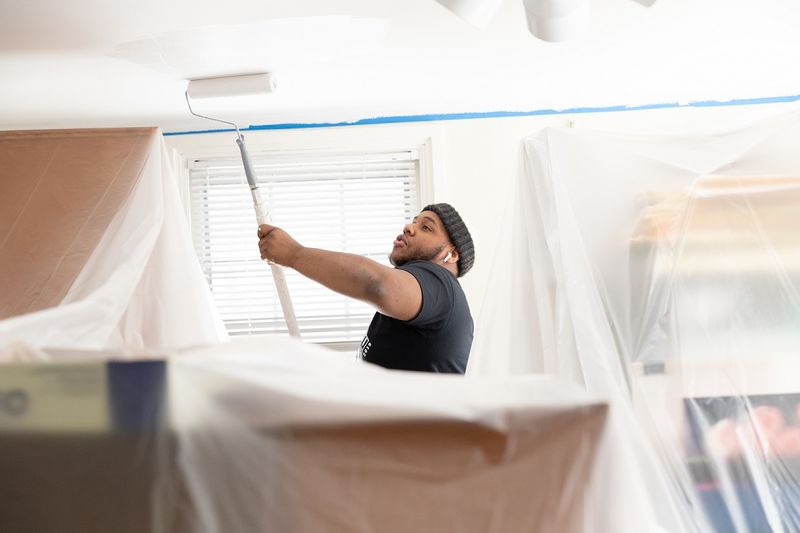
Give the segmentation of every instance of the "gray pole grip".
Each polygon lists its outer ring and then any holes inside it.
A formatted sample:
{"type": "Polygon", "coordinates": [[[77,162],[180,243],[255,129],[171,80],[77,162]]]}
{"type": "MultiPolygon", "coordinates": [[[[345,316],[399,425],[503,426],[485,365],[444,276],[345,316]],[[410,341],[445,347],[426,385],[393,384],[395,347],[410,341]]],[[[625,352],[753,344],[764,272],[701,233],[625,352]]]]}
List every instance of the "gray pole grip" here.
{"type": "Polygon", "coordinates": [[[256,177],[248,151],[244,142],[244,138],[241,134],[237,137],[236,142],[239,147],[246,177],[249,185],[251,189],[256,188],[257,184],[256,177]]]}
{"type": "MultiPolygon", "coordinates": [[[[284,316],[290,335],[300,339],[300,333],[284,274],[282,270],[278,265],[270,264],[274,282],[276,287],[284,316]]],[[[263,206],[257,184],[256,177],[248,152],[245,145],[243,136],[240,134],[236,141],[240,150],[244,169],[247,180],[251,190],[251,194],[253,198],[257,221],[259,225],[268,223],[268,216],[263,206]]]]}

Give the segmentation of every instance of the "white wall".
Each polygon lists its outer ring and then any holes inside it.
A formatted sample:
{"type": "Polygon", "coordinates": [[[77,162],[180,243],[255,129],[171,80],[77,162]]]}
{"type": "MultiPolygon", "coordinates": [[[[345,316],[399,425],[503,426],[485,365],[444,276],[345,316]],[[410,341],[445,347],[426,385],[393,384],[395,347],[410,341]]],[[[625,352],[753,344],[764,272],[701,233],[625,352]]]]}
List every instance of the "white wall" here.
{"type": "MultiPolygon", "coordinates": [[[[514,192],[514,185],[519,171],[521,139],[540,129],[549,126],[574,127],[604,130],[663,134],[716,131],[740,127],[758,119],[800,108],[799,103],[701,108],[691,107],[639,111],[425,122],[397,124],[278,130],[245,132],[250,152],[262,150],[300,150],[323,149],[394,148],[431,143],[431,184],[429,190],[423,192],[422,201],[445,201],[454,205],[468,224],[476,244],[476,262],[472,271],[462,279],[475,319],[479,318],[492,260],[504,260],[494,256],[494,243],[499,232],[506,231],[503,215],[514,192]]],[[[165,141],[181,155],[219,153],[238,154],[234,135],[229,133],[168,136],[165,141]]],[[[387,253],[391,245],[391,234],[387,239],[387,253]]]]}

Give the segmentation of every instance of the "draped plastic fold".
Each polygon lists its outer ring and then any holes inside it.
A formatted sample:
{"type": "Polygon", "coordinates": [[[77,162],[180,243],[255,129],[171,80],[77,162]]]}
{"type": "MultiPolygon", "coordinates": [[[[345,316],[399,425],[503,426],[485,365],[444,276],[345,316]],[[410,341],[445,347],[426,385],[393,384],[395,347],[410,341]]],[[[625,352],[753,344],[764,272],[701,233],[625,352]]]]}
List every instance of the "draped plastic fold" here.
{"type": "Polygon", "coordinates": [[[175,426],[182,438],[181,464],[190,498],[201,511],[191,529],[204,532],[241,531],[335,531],[432,532],[448,530],[484,532],[557,531],[590,531],[594,524],[606,524],[619,508],[587,510],[594,493],[610,490],[609,477],[595,471],[611,459],[603,445],[608,436],[605,403],[578,390],[541,376],[467,381],[459,377],[388,371],[368,364],[343,360],[322,349],[275,339],[268,344],[269,358],[265,357],[263,340],[238,345],[235,355],[228,347],[215,350],[221,357],[183,358],[172,371],[175,426]]]}
{"type": "Polygon", "coordinates": [[[160,131],[155,128],[115,130],[71,130],[44,132],[11,132],[0,134],[0,168],[2,175],[2,220],[0,238],[0,288],[3,294],[0,318],[1,343],[21,342],[35,346],[157,352],[223,341],[227,338],[192,247],[184,212],[160,131]]]}
{"type": "Polygon", "coordinates": [[[800,113],[789,113],[732,131],[680,136],[635,135],[567,128],[548,128],[524,140],[519,186],[496,257],[491,278],[500,282],[488,294],[476,326],[476,340],[469,371],[474,375],[503,375],[523,371],[543,372],[581,384],[586,390],[610,397],[612,418],[625,435],[659,525],[670,531],[800,531],[800,261],[800,113]]]}

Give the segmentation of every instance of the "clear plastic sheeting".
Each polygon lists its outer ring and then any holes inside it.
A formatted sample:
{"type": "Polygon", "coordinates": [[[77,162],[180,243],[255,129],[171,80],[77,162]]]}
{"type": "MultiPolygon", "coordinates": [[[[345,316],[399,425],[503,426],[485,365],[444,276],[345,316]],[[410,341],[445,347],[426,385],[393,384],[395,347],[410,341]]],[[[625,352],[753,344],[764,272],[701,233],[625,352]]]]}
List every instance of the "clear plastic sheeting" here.
{"type": "Polygon", "coordinates": [[[168,360],[100,361],[99,354],[84,351],[52,353],[50,365],[7,364],[0,376],[3,389],[24,388],[31,395],[30,414],[12,419],[0,413],[0,491],[0,528],[4,531],[228,533],[333,531],[350,532],[474,532],[478,533],[652,531],[647,514],[620,490],[628,486],[626,462],[617,452],[625,435],[611,426],[606,401],[546,376],[465,379],[457,376],[390,371],[287,338],[242,338],[210,349],[185,351],[168,360]]]}
{"type": "Polygon", "coordinates": [[[0,134],[0,287],[3,293],[0,318],[0,342],[77,349],[112,349],[127,352],[168,350],[223,341],[227,338],[195,255],[176,184],[160,131],[154,127],[137,129],[10,132],[0,134]]]}
{"type": "Polygon", "coordinates": [[[606,456],[598,452],[606,426],[606,406],[575,388],[562,386],[547,378],[537,377],[503,380],[466,381],[460,377],[391,372],[368,364],[337,360],[329,352],[287,341],[269,343],[269,358],[258,357],[265,347],[253,341],[233,355],[228,347],[216,350],[221,357],[182,358],[173,365],[172,380],[176,429],[181,437],[181,464],[191,499],[202,512],[192,530],[213,532],[298,531],[469,532],[586,531],[588,524],[604,521],[605,509],[594,515],[585,510],[593,490],[602,490],[606,476],[591,484],[593,470],[606,456]]]}
{"type": "Polygon", "coordinates": [[[571,381],[612,400],[612,413],[623,429],[660,525],[670,531],[710,531],[721,532],[800,531],[800,220],[800,114],[794,113],[758,122],[740,130],[683,136],[642,136],[568,128],[548,128],[524,141],[521,179],[491,278],[502,281],[489,294],[479,317],[469,373],[473,375],[502,375],[525,371],[543,372],[571,381]]]}
{"type": "Polygon", "coordinates": [[[589,533],[653,531],[651,506],[640,497],[641,477],[631,466],[622,433],[604,397],[544,376],[474,378],[390,371],[291,339],[262,337],[220,343],[227,338],[196,259],[161,137],[156,129],[11,133],[0,135],[3,180],[0,279],[4,293],[0,342],[0,531],[205,533],[302,532],[532,532],[589,533]]]}

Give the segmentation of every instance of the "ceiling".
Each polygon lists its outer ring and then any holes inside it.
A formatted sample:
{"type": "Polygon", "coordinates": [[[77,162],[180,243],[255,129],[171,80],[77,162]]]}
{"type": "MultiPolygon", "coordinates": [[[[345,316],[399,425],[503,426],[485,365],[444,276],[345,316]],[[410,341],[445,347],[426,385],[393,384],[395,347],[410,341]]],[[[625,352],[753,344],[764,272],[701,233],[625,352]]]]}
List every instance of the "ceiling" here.
{"type": "MultiPolygon", "coordinates": [[[[589,0],[592,12],[589,27],[580,37],[565,43],[543,42],[528,33],[522,0],[505,0],[486,29],[475,28],[433,0],[69,0],[0,0],[0,130],[158,125],[166,131],[208,129],[214,125],[189,115],[184,97],[186,79],[267,71],[274,73],[280,86],[274,94],[247,101],[227,101],[225,117],[248,124],[339,122],[390,116],[558,109],[776,97],[800,95],[800,2],[789,0],[659,0],[649,9],[631,0],[589,0]]],[[[221,112],[205,102],[195,110],[210,114],[221,112]]]]}

